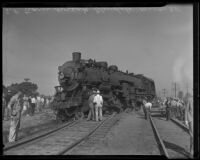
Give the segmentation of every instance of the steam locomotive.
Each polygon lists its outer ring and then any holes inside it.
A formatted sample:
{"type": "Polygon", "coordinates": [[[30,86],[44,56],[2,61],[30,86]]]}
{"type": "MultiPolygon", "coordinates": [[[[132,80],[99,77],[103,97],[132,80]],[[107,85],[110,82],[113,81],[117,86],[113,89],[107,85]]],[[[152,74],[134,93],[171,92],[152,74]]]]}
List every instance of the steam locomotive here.
{"type": "Polygon", "coordinates": [[[56,91],[53,101],[51,105],[56,112],[58,119],[63,121],[75,116],[77,118],[82,118],[85,113],[89,111],[88,100],[93,88],[97,88],[99,89],[104,101],[103,108],[103,112],[120,112],[125,109],[135,107],[140,104],[142,99],[145,97],[152,100],[155,96],[155,85],[153,80],[144,76],[141,74],[137,74],[119,71],[117,66],[115,65],[108,66],[107,62],[103,61],[101,62],[97,62],[91,59],[87,60],[81,59],[81,52],[73,52],[72,55],[73,59],[64,63],[63,65],[58,67],[58,79],[60,86],[55,87],[56,91]]]}

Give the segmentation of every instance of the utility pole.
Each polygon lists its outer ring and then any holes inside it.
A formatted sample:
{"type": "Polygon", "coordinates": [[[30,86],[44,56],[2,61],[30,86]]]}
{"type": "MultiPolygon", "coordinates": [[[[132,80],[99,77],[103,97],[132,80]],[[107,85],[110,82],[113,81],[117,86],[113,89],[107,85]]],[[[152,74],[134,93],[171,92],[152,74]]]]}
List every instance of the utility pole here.
{"type": "Polygon", "coordinates": [[[188,83],[186,83],[187,94],[188,96],[188,83]]]}
{"type": "Polygon", "coordinates": [[[175,81],[174,85],[175,97],[176,99],[176,95],[177,85],[175,81]]]}
{"type": "Polygon", "coordinates": [[[165,97],[166,91],[165,87],[163,90],[164,97],[165,97]]]}

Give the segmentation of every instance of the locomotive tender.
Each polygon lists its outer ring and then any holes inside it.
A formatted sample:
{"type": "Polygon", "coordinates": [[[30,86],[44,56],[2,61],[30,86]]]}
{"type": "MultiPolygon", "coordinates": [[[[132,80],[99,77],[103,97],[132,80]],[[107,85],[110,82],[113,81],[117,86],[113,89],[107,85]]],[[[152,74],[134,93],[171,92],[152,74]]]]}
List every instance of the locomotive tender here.
{"type": "Polygon", "coordinates": [[[119,71],[117,66],[115,65],[108,66],[107,62],[97,62],[91,59],[87,60],[81,59],[81,52],[72,52],[73,60],[65,62],[63,65],[58,67],[58,79],[60,86],[55,86],[56,92],[53,101],[51,105],[57,114],[57,118],[61,120],[66,120],[74,116],[78,118],[83,117],[85,112],[89,111],[88,100],[89,97],[93,88],[97,88],[99,89],[104,100],[103,111],[111,112],[115,111],[119,112],[127,108],[133,108],[141,103],[142,98],[146,97],[150,99],[154,98],[156,93],[155,89],[155,85],[153,80],[142,75],[141,74],[135,75],[131,73],[119,71]]]}

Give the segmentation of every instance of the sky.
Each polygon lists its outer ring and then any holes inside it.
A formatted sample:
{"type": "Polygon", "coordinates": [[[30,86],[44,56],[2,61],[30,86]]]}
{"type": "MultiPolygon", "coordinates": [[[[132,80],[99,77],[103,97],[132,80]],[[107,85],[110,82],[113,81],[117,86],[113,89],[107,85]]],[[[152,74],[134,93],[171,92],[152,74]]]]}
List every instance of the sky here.
{"type": "Polygon", "coordinates": [[[72,59],[72,52],[78,51],[82,53],[82,59],[94,59],[97,61],[107,61],[109,65],[117,65],[120,70],[132,72],[136,74],[142,74],[154,80],[157,92],[161,94],[163,89],[167,88],[167,94],[172,94],[172,83],[177,82],[179,90],[186,92],[186,83],[192,92],[193,80],[193,9],[191,5],[170,5],[160,8],[64,8],[3,8],[3,84],[7,86],[13,83],[20,83],[26,78],[30,78],[30,80],[38,85],[38,90],[40,93],[50,95],[54,93],[54,86],[59,85],[57,75],[59,66],[72,59]]]}

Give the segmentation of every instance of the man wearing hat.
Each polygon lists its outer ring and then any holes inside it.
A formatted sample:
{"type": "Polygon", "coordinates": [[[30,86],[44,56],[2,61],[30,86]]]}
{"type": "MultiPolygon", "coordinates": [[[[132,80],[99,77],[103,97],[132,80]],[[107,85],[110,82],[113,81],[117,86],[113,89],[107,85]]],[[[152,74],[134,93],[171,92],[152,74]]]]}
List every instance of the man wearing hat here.
{"type": "Polygon", "coordinates": [[[171,102],[169,97],[167,97],[167,101],[165,102],[166,110],[166,121],[170,120],[171,116],[170,106],[171,104],[170,105],[171,102]]]}
{"type": "Polygon", "coordinates": [[[91,120],[92,117],[92,120],[95,120],[94,107],[93,101],[96,94],[96,90],[95,92],[94,88],[90,96],[88,101],[89,107],[90,108],[89,111],[87,120],[89,120],[87,121],[91,120]]]}
{"type": "Polygon", "coordinates": [[[20,127],[21,115],[21,111],[22,113],[23,106],[22,91],[18,91],[10,100],[10,102],[8,104],[8,108],[11,112],[11,119],[9,135],[8,140],[9,142],[13,142],[17,140],[18,136],[18,132],[20,127]]]}
{"type": "Polygon", "coordinates": [[[100,96],[100,92],[101,91],[97,90],[96,95],[94,98],[93,102],[95,106],[95,115],[96,121],[100,120],[101,122],[102,118],[102,113],[103,99],[101,95],[100,96]]]}

